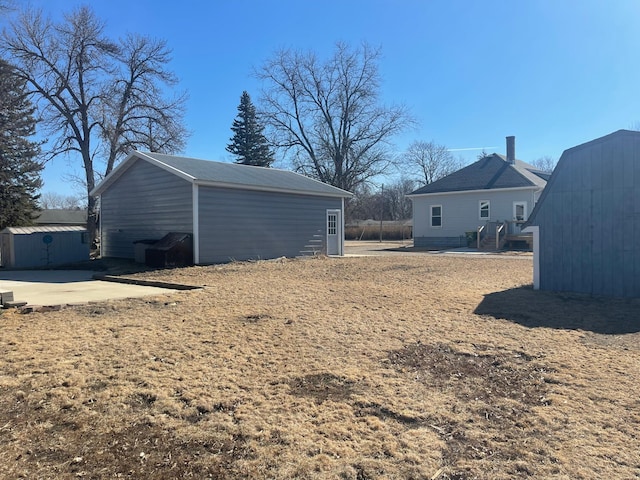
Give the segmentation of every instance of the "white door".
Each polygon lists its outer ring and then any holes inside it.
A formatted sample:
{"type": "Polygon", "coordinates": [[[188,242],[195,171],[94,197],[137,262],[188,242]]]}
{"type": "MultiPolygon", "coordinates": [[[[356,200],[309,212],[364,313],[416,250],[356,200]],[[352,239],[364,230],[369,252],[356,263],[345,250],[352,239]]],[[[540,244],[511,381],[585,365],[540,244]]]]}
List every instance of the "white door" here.
{"type": "Polygon", "coordinates": [[[342,231],[341,210],[327,210],[327,255],[342,255],[342,231]]]}
{"type": "Polygon", "coordinates": [[[523,201],[513,202],[513,213],[514,229],[514,233],[519,234],[520,232],[521,223],[527,220],[527,202],[523,201]]]}

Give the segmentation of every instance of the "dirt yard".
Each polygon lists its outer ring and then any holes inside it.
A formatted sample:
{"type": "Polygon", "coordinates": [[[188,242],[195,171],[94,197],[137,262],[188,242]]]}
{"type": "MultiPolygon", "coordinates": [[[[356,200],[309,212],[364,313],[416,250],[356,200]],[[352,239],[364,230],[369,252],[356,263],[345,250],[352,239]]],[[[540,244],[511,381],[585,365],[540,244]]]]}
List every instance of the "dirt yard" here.
{"type": "Polygon", "coordinates": [[[563,479],[640,479],[640,300],[604,300],[575,295],[536,292],[531,289],[531,257],[455,257],[443,255],[394,256],[265,261],[140,273],[138,277],[205,286],[201,289],[158,297],[69,307],[59,311],[24,314],[6,310],[0,316],[0,478],[36,478],[403,479],[481,479],[552,478],[563,479]]]}

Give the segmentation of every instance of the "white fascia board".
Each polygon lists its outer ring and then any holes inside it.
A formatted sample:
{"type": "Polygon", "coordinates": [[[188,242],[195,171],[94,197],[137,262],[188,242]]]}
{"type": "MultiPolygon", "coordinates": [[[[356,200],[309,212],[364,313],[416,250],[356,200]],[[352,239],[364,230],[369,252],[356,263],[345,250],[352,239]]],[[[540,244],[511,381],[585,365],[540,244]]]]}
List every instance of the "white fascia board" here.
{"type": "Polygon", "coordinates": [[[509,188],[489,189],[465,190],[453,191],[437,192],[418,194],[414,194],[406,195],[412,200],[419,198],[432,196],[449,195],[472,194],[498,192],[521,191],[528,191],[530,190],[535,191],[540,190],[540,187],[534,187],[531,186],[527,187],[513,187],[509,188]]]}
{"type": "Polygon", "coordinates": [[[354,195],[348,192],[342,193],[338,193],[316,192],[303,190],[285,189],[273,187],[260,186],[232,183],[209,181],[195,180],[195,184],[202,186],[225,188],[233,189],[257,191],[281,193],[310,196],[330,197],[341,198],[349,198],[354,195]]]}
{"type": "Polygon", "coordinates": [[[135,153],[138,157],[151,163],[179,177],[192,183],[195,181],[195,177],[192,176],[176,168],[166,164],[160,161],[141,152],[136,151],[135,153]]]}
{"type": "Polygon", "coordinates": [[[89,196],[98,196],[109,186],[127,170],[132,162],[132,157],[134,157],[136,152],[130,154],[121,162],[96,186],[89,192],[89,196]]]}
{"type": "Polygon", "coordinates": [[[132,166],[136,158],[146,161],[186,180],[193,183],[195,178],[175,168],[158,161],[155,159],[146,155],[143,152],[135,151],[131,153],[121,162],[93,189],[88,193],[92,196],[99,196],[122,175],[126,170],[132,166]]]}

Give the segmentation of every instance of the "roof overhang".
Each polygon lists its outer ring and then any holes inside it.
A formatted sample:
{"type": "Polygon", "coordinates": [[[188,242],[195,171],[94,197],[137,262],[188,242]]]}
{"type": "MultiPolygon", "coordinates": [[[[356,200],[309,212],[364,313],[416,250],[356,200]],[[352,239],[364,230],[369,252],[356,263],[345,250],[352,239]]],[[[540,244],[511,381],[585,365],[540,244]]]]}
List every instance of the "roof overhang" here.
{"type": "Polygon", "coordinates": [[[223,188],[257,191],[280,193],[301,195],[308,196],[328,197],[339,198],[349,198],[354,197],[352,193],[346,191],[338,192],[316,192],[305,190],[285,189],[273,187],[273,188],[262,186],[255,186],[244,184],[211,181],[195,180],[194,182],[196,185],[223,188]]]}
{"type": "Polygon", "coordinates": [[[439,192],[434,192],[418,194],[411,194],[405,195],[412,200],[419,198],[433,196],[451,195],[470,194],[493,192],[525,191],[534,191],[543,190],[543,188],[538,186],[527,186],[523,187],[499,188],[488,189],[466,190],[451,191],[439,192]]]}
{"type": "Polygon", "coordinates": [[[195,178],[175,168],[158,161],[142,152],[137,151],[133,151],[120,163],[93,189],[88,193],[92,196],[96,196],[100,195],[118,179],[135,163],[136,159],[146,161],[175,175],[194,184],[195,178]]]}

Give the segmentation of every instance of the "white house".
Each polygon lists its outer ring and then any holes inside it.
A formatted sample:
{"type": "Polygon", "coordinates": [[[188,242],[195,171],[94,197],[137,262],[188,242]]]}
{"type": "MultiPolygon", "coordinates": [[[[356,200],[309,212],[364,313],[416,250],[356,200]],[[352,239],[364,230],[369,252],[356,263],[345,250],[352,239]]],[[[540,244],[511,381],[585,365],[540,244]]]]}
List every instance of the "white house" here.
{"type": "Polygon", "coordinates": [[[507,137],[507,157],[496,153],[487,156],[476,162],[413,192],[409,196],[413,203],[413,233],[415,246],[436,249],[461,247],[467,245],[467,233],[478,232],[479,226],[483,229],[480,233],[481,238],[486,245],[495,247],[495,230],[507,225],[501,242],[506,241],[506,234],[516,237],[520,232],[519,225],[525,221],[542,193],[550,174],[539,170],[532,166],[515,158],[515,137],[507,137]]]}

